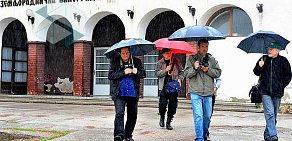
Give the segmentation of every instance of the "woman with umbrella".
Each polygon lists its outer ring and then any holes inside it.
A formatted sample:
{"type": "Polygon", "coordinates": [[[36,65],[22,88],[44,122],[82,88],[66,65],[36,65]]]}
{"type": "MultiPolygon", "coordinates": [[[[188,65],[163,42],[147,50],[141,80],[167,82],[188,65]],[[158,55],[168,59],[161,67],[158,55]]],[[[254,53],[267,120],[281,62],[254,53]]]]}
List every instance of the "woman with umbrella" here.
{"type": "Polygon", "coordinates": [[[160,95],[159,102],[160,123],[159,121],[160,128],[165,126],[165,114],[167,110],[167,116],[166,127],[168,130],[172,130],[174,128],[171,126],[171,122],[176,112],[177,106],[177,102],[178,92],[172,93],[168,92],[166,87],[168,83],[174,80],[178,81],[180,86],[183,79],[183,67],[179,59],[174,57],[173,56],[172,50],[168,48],[163,48],[161,53],[163,57],[157,62],[156,66],[155,73],[158,78],[159,84],[159,97],[160,95]],[[168,111],[167,109],[168,106],[168,111]]]}

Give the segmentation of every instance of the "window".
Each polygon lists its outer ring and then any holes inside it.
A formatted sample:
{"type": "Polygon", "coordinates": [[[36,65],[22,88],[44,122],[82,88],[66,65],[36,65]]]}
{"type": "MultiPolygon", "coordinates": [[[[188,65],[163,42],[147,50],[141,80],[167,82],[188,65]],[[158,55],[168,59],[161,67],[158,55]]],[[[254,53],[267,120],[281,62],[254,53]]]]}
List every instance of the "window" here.
{"type": "Polygon", "coordinates": [[[227,36],[233,37],[240,36],[246,36],[253,32],[251,19],[250,18],[245,11],[237,7],[229,7],[220,10],[214,13],[208,21],[207,24],[208,25],[217,29],[227,36]]]}

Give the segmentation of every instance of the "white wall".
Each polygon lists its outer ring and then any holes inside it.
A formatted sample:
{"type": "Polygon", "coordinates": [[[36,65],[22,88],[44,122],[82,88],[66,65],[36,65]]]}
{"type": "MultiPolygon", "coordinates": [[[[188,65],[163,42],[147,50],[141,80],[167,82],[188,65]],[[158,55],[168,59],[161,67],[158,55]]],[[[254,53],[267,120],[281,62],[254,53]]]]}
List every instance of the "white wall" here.
{"type": "MultiPolygon", "coordinates": [[[[95,0],[91,2],[74,2],[63,4],[56,3],[56,4],[47,4],[48,14],[56,19],[64,17],[72,24],[73,29],[85,35],[80,40],[91,40],[93,28],[100,19],[109,14],[116,14],[122,21],[125,26],[126,32],[126,38],[135,37],[144,38],[146,29],[145,29],[153,17],[166,10],[171,10],[177,13],[183,20],[186,26],[190,25],[194,25],[197,19],[199,25],[204,25],[213,13],[222,8],[230,6],[236,6],[242,8],[251,18],[254,32],[261,30],[270,30],[280,34],[292,42],[292,26],[290,26],[292,22],[292,10],[290,7],[292,4],[292,0],[281,0],[281,2],[276,2],[273,0],[158,0],[113,0],[112,2],[95,0]],[[187,6],[187,2],[196,8],[196,15],[192,18],[187,6]],[[261,16],[256,8],[256,3],[264,3],[263,13],[261,16]],[[130,19],[127,14],[127,9],[135,10],[134,19],[130,19]],[[77,22],[74,18],[73,13],[81,14],[81,21],[77,22]]],[[[218,60],[222,70],[222,85],[219,91],[218,99],[230,100],[232,97],[248,99],[248,92],[251,86],[257,82],[257,77],[253,74],[252,70],[257,60],[261,55],[257,54],[247,54],[236,48],[237,44],[245,37],[229,37],[225,40],[215,41],[210,41],[210,53],[218,60]]],[[[18,19],[26,28],[29,41],[45,41],[47,29],[51,22],[47,20],[39,14],[35,13],[35,22],[33,25],[28,22],[25,12],[28,8],[36,11],[47,5],[38,5],[36,6],[25,6],[0,8],[0,47],[2,43],[2,34],[7,24],[6,18],[14,19],[18,19]]],[[[281,54],[287,57],[292,64],[292,43],[287,46],[288,55],[284,50],[281,54]]],[[[287,91],[289,98],[285,101],[292,102],[292,85],[287,91]]],[[[76,41],[80,38],[74,36],[76,41]]]]}

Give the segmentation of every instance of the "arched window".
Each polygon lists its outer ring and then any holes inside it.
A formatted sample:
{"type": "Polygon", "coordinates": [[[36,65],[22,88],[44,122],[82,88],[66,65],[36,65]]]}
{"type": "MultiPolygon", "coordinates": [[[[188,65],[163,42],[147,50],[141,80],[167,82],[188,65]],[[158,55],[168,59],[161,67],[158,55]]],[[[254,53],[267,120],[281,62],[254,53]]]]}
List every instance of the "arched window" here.
{"type": "Polygon", "coordinates": [[[217,12],[214,13],[208,21],[207,24],[208,25],[217,29],[223,33],[227,36],[235,37],[238,36],[246,36],[253,32],[252,23],[250,18],[247,13],[243,10],[237,7],[228,7],[217,11],[217,12]]]}

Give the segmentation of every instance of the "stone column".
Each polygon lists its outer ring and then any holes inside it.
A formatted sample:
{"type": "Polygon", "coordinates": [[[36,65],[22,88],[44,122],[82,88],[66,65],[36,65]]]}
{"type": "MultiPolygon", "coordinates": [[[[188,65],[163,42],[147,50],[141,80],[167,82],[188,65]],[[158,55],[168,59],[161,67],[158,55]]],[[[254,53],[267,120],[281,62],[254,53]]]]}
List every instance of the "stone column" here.
{"type": "Polygon", "coordinates": [[[44,74],[45,56],[45,42],[35,41],[30,41],[26,43],[28,44],[28,65],[27,90],[27,94],[30,95],[39,95],[44,94],[44,74]]]}
{"type": "Polygon", "coordinates": [[[74,42],[74,70],[73,75],[74,79],[73,84],[73,95],[76,96],[90,96],[91,88],[91,63],[91,52],[92,42],[83,40],[78,40],[74,42]]]}

